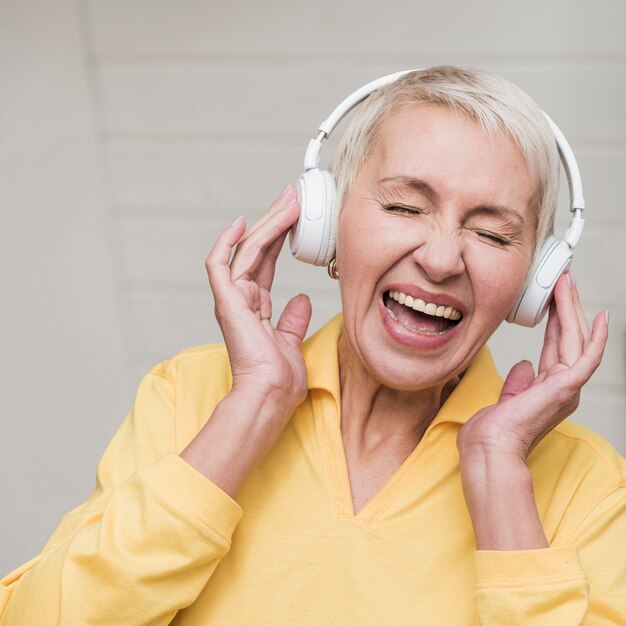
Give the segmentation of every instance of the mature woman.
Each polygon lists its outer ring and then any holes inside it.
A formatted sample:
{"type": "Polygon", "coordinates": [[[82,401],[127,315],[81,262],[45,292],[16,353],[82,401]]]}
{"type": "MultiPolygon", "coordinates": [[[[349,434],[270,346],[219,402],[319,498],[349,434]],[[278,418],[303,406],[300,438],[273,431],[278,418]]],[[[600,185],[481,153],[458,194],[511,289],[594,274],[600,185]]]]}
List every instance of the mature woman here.
{"type": "Polygon", "coordinates": [[[536,249],[552,229],[558,182],[558,155],[550,128],[536,105],[514,85],[488,74],[445,67],[409,74],[365,100],[342,140],[333,168],[341,206],[334,266],[341,288],[343,313],[303,343],[312,308],[306,295],[294,296],[273,326],[270,294],[276,258],[300,211],[295,187],[288,186],[263,218],[248,230],[240,217],[220,235],[206,262],[225,345],[191,348],[154,367],[140,384],[134,407],[99,462],[97,488],[88,501],[66,515],[40,555],[3,581],[0,624],[348,624],[626,624],[626,462],[600,436],[565,420],[577,405],[580,389],[599,365],[609,329],[605,312],[588,329],[571,272],[558,280],[537,375],[528,361],[520,361],[501,383],[484,343],[507,316],[528,272],[536,249]]]}

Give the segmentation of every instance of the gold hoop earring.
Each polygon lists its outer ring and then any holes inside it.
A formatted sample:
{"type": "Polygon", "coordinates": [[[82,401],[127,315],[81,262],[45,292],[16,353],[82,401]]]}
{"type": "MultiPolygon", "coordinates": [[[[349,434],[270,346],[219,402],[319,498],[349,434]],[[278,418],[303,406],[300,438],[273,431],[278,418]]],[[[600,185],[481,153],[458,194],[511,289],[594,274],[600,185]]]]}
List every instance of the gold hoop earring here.
{"type": "Polygon", "coordinates": [[[336,259],[334,256],[329,263],[327,267],[328,274],[330,278],[335,280],[339,279],[339,271],[337,270],[336,263],[336,259]]]}

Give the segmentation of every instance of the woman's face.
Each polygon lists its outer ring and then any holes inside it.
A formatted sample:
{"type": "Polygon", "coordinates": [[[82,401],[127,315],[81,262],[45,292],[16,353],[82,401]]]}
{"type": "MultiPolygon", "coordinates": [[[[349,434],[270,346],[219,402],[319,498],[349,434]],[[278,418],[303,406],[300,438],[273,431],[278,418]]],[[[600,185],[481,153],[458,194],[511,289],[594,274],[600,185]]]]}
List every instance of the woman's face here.
{"type": "Polygon", "coordinates": [[[352,352],[379,382],[395,389],[420,389],[439,384],[464,371],[482,346],[507,315],[528,271],[534,247],[535,217],[529,206],[535,187],[522,154],[510,137],[498,134],[489,137],[476,122],[443,106],[420,106],[396,110],[381,127],[379,136],[348,192],[339,219],[336,256],[340,279],[344,318],[344,333],[352,352]]]}

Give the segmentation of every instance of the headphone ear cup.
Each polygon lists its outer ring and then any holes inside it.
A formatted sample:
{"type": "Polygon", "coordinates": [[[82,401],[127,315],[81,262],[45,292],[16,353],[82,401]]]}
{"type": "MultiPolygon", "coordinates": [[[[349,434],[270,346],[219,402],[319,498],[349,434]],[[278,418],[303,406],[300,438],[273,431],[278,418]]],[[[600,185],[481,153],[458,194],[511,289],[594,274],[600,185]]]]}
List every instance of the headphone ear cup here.
{"type": "Polygon", "coordinates": [[[573,251],[566,242],[550,236],[543,244],[529,279],[525,284],[507,317],[507,321],[528,327],[533,327],[539,323],[544,316],[550,303],[555,285],[561,274],[567,270],[571,263],[573,255],[573,251]]]}
{"type": "Polygon", "coordinates": [[[316,265],[327,265],[334,256],[335,252],[336,224],[336,194],[334,180],[330,173],[324,170],[312,169],[300,175],[296,183],[300,208],[300,217],[297,223],[291,228],[289,237],[291,250],[294,257],[302,261],[316,265]]]}

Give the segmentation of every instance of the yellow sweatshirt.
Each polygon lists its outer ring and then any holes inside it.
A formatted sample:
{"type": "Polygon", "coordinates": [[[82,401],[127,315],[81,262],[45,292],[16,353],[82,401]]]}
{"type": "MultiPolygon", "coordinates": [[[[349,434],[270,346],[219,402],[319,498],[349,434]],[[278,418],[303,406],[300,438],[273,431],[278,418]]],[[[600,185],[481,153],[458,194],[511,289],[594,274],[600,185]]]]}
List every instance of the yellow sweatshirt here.
{"type": "Polygon", "coordinates": [[[539,511],[551,548],[539,550],[502,552],[476,550],[471,523],[463,498],[455,438],[462,424],[480,408],[497,400],[501,383],[487,349],[483,349],[437,415],[417,447],[378,493],[354,516],[340,428],[338,367],[336,345],[342,325],[339,316],[306,342],[303,348],[309,374],[309,395],[295,413],[277,444],[255,468],[235,501],[178,456],[208,418],[231,384],[227,353],[221,345],[192,348],[153,368],[140,384],[132,410],[109,445],[98,466],[96,490],[87,501],[64,517],[40,555],[5,577],[0,586],[0,626],[93,625],[333,625],[544,625],[556,626],[626,624],[626,462],[606,441],[588,430],[566,421],[549,434],[529,457],[539,511]]]}

